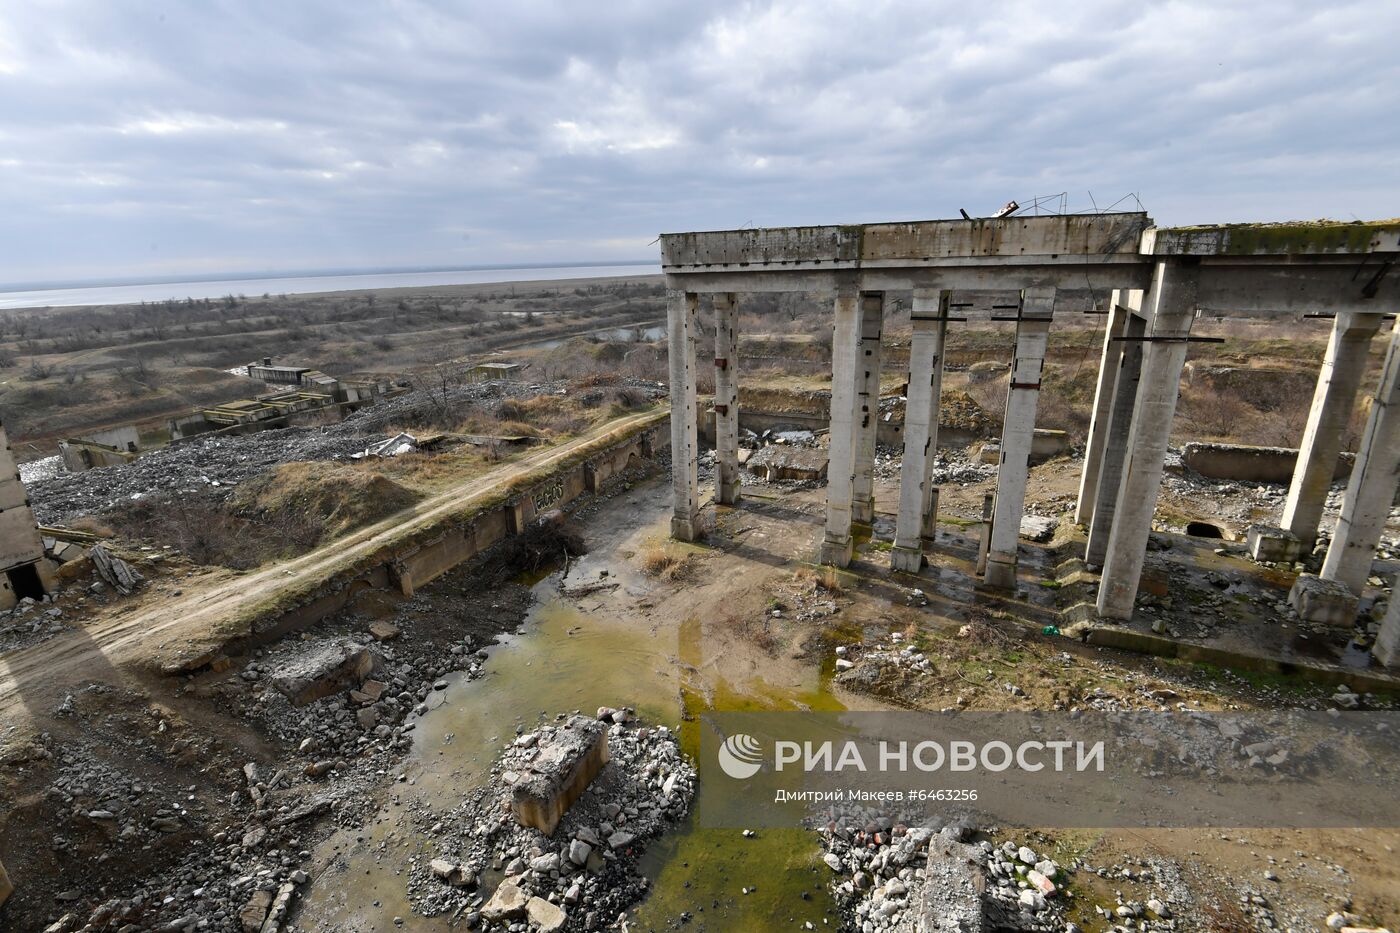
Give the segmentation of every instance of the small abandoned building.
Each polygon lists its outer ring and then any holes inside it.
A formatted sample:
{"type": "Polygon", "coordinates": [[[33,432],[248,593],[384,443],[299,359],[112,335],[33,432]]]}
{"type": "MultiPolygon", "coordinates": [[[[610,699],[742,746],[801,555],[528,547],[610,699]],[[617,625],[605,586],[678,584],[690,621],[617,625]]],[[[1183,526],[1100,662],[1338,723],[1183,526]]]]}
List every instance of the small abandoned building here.
{"type": "Polygon", "coordinates": [[[47,591],[44,545],[4,429],[0,422],[0,609],[10,608],[25,597],[42,598],[47,591]]]}
{"type": "Polygon", "coordinates": [[[301,385],[303,374],[313,371],[310,367],[306,367],[284,364],[274,364],[274,357],[265,357],[259,362],[248,363],[246,367],[247,375],[251,378],[270,383],[286,385],[301,385]]]}
{"type": "Polygon", "coordinates": [[[140,451],[140,435],[136,425],[125,425],[108,430],[80,437],[68,438],[60,442],[59,447],[65,468],[70,472],[81,472],[91,468],[122,465],[136,459],[140,451]]]}
{"type": "Polygon", "coordinates": [[[525,364],[504,361],[478,363],[469,372],[469,378],[475,382],[498,381],[514,381],[519,379],[525,368],[525,364]]]}

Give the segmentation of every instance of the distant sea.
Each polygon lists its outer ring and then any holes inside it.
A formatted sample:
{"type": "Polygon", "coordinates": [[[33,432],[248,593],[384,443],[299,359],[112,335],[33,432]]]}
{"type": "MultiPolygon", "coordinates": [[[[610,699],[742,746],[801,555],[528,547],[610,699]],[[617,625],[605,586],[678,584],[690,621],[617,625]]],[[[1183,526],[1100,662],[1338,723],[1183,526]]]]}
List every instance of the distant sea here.
{"type": "Polygon", "coordinates": [[[0,291],[0,310],[20,308],[126,304],[195,298],[219,298],[230,294],[251,297],[273,295],[506,282],[524,282],[569,279],[661,274],[659,264],[589,264],[568,266],[523,266],[475,267],[456,270],[413,271],[389,271],[354,274],[312,274],[292,276],[103,285],[91,284],[21,290],[0,291]]]}

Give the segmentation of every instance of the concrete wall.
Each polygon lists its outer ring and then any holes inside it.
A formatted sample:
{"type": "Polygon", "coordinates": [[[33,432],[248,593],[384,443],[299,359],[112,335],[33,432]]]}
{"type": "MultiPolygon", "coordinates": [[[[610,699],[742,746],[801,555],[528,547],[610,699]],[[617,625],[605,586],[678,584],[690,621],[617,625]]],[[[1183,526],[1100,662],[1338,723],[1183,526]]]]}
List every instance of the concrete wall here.
{"type": "MultiPolygon", "coordinates": [[[[539,513],[562,507],[618,475],[639,460],[669,447],[669,425],[665,420],[629,436],[579,462],[543,478],[508,501],[429,538],[405,545],[383,555],[383,561],[351,578],[331,579],[311,598],[268,619],[260,620],[247,635],[229,641],[222,650],[227,654],[242,654],[306,627],[346,607],[356,594],[368,588],[400,588],[407,594],[527,527],[539,513]],[[517,527],[517,517],[524,515],[526,527],[517,527]]],[[[180,668],[187,671],[212,662],[212,653],[180,668]]]]}
{"type": "Polygon", "coordinates": [[[2,424],[0,424],[0,572],[22,565],[43,559],[43,546],[32,511],[2,424]]]}
{"type": "MultiPolygon", "coordinates": [[[[1298,454],[1298,449],[1214,443],[1189,443],[1183,448],[1182,461],[1184,466],[1208,478],[1239,481],[1276,483],[1286,485],[1291,482],[1298,454]]],[[[1350,475],[1355,455],[1345,452],[1340,455],[1334,474],[1334,482],[1350,475]]]]}

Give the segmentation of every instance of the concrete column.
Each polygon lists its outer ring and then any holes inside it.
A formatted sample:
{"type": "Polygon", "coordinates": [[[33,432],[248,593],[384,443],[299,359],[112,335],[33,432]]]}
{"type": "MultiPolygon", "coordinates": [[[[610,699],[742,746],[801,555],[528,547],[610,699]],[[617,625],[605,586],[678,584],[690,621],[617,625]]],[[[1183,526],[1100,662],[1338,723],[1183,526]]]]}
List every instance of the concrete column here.
{"type": "Polygon", "coordinates": [[[852,521],[868,533],[874,519],[874,465],[879,417],[880,372],[881,366],[881,337],[884,307],[882,302],[862,302],[860,345],[860,385],[858,389],[857,421],[858,433],[855,456],[852,507],[852,521]]]}
{"type": "Polygon", "coordinates": [[[1310,549],[1315,539],[1340,452],[1343,435],[1350,420],[1358,387],[1365,370],[1371,339],[1379,330],[1381,314],[1342,312],[1337,314],[1319,375],[1306,428],[1300,444],[1299,454],[1283,512],[1282,527],[1298,538],[1304,549],[1310,549]]]}
{"type": "Polygon", "coordinates": [[[883,292],[859,292],[853,281],[840,285],[835,301],[832,358],[833,371],[831,397],[828,464],[826,524],[820,558],[822,563],[844,567],[849,564],[853,551],[851,535],[853,486],[859,418],[858,390],[863,381],[860,340],[863,305],[883,306],[883,292]]]}
{"type": "Polygon", "coordinates": [[[1359,597],[1369,576],[1376,549],[1400,482],[1400,323],[1393,327],[1379,385],[1347,488],[1336,531],[1329,545],[1320,576],[1344,584],[1359,597]]]}
{"type": "Polygon", "coordinates": [[[923,564],[923,539],[932,536],[932,529],[927,527],[936,499],[932,485],[932,469],[936,448],[947,319],[946,291],[916,290],[913,297],[909,376],[903,433],[904,446],[901,467],[899,504],[894,547],[891,553],[891,568],[916,573],[923,564]]]}
{"type": "Polygon", "coordinates": [[[1393,587],[1387,612],[1384,618],[1373,649],[1373,655],[1380,664],[1387,667],[1400,667],[1400,586],[1393,587]]]}
{"type": "Polygon", "coordinates": [[[694,333],[697,302],[697,294],[673,290],[668,293],[668,345],[670,378],[673,515],[671,523],[671,536],[684,541],[695,541],[700,535],[698,475],[698,424],[694,333]]]}
{"type": "Polygon", "coordinates": [[[740,490],[739,469],[737,456],[738,446],[739,410],[737,373],[738,351],[738,339],[736,325],[736,301],[732,292],[714,295],[714,309],[716,321],[714,410],[716,421],[716,503],[732,505],[738,501],[740,490]]]}
{"type": "Polygon", "coordinates": [[[1096,567],[1103,567],[1108,548],[1124,466],[1128,458],[1130,435],[1142,366],[1146,320],[1137,313],[1126,316],[1121,343],[1122,347],[1109,416],[1106,420],[1105,439],[1085,555],[1086,564],[1096,567]]]}
{"type": "Polygon", "coordinates": [[[1023,289],[1016,335],[1016,347],[1005,411],[995,498],[984,581],[990,586],[1012,589],[1015,585],[1020,522],[1023,515],[1038,398],[1055,294],[1053,288],[1023,289]]]}
{"type": "Polygon", "coordinates": [[[1199,266],[1193,261],[1161,261],[1156,264],[1152,286],[1144,304],[1151,321],[1151,342],[1146,345],[1127,447],[1129,452],[1119,488],[1097,602],[1099,616],[1127,620],[1132,616],[1163,472],[1165,455],[1179,394],[1179,382],[1188,347],[1186,340],[1196,313],[1199,266]]]}
{"type": "Polygon", "coordinates": [[[1111,295],[1097,384],[1074,519],[1076,524],[1087,525],[1091,522],[1095,506],[1102,461],[1108,434],[1108,424],[1114,396],[1114,387],[1120,368],[1123,346],[1121,338],[1126,332],[1127,322],[1133,311],[1140,308],[1141,290],[1114,290],[1111,295]]]}

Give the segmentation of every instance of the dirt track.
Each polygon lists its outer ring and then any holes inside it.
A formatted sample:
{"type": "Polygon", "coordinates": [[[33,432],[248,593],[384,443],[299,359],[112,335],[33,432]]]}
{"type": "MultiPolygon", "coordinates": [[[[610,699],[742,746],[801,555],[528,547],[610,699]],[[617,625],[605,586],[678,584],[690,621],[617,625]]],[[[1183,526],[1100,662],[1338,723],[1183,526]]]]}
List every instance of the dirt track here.
{"type": "Polygon", "coordinates": [[[42,643],[16,651],[0,659],[0,721],[12,728],[47,713],[52,701],[73,685],[115,674],[119,668],[150,661],[160,641],[175,638],[195,641],[221,619],[275,596],[281,587],[305,585],[308,577],[327,576],[358,556],[369,554],[393,540],[463,507],[522,475],[557,462],[606,433],[662,419],[670,409],[649,411],[610,422],[590,433],[563,444],[526,455],[522,459],[440,492],[408,509],[299,557],[240,576],[219,575],[183,584],[182,595],[123,614],[110,613],[100,622],[66,632],[42,643]]]}

